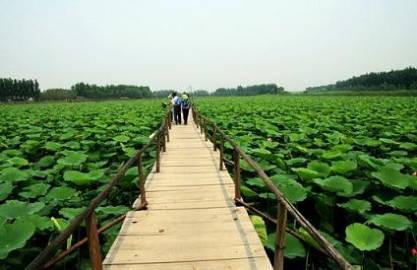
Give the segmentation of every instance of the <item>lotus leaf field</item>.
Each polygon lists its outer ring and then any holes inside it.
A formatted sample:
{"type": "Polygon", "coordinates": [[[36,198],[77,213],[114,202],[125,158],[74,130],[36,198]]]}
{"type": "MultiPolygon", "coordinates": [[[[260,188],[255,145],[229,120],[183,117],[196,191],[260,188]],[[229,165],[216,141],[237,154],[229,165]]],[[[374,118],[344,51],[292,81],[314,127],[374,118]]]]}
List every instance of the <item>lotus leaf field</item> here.
{"type": "MultiPolygon", "coordinates": [[[[360,265],[367,269],[410,269],[415,266],[416,257],[409,253],[416,247],[417,177],[412,175],[417,171],[417,98],[401,97],[260,97],[242,98],[201,99],[197,102],[200,113],[212,119],[252,157],[256,160],[287,197],[353,265],[360,265]]],[[[335,269],[336,265],[317,251],[317,245],[309,234],[290,221],[289,226],[295,229],[302,241],[290,235],[287,236],[285,256],[294,259],[285,261],[290,268],[298,269],[304,266],[335,269]]],[[[240,161],[244,179],[241,191],[245,200],[275,217],[276,200],[247,163],[240,161]]],[[[263,220],[257,221],[257,229],[267,248],[274,249],[274,227],[265,226],[263,220]]],[[[227,145],[230,160],[231,147],[227,145]]]]}
{"type": "MultiPolygon", "coordinates": [[[[137,149],[149,141],[149,135],[160,125],[163,113],[159,101],[120,101],[101,103],[82,103],[7,105],[0,106],[0,269],[23,269],[68,223],[76,215],[101,191],[123,162],[127,161],[137,149]]],[[[109,197],[95,212],[100,224],[112,218],[125,213],[138,195],[137,178],[137,169],[134,167],[128,171],[121,184],[113,190],[109,197]]],[[[103,234],[104,250],[108,249],[117,232],[117,227],[103,234]]],[[[67,246],[86,235],[84,226],[77,235],[73,235],[67,242],[67,246]]],[[[74,267],[74,261],[78,261],[80,255],[76,253],[69,257],[68,266],[74,267]]],[[[150,152],[145,164],[148,169],[153,163],[154,152],[150,152]]],[[[87,267],[88,260],[80,259],[82,268],[87,267]]]]}
{"type": "MultiPolygon", "coordinates": [[[[290,96],[266,97],[201,98],[196,100],[198,110],[213,120],[253,158],[257,161],[273,181],[288,198],[353,265],[360,265],[367,269],[412,269],[417,261],[409,252],[416,247],[417,177],[412,175],[417,171],[417,98],[403,97],[322,97],[290,96]]],[[[124,161],[149,140],[149,136],[160,124],[164,113],[159,100],[144,101],[120,101],[97,103],[66,103],[6,105],[0,107],[0,269],[22,269],[101,191],[124,161]]],[[[288,224],[298,236],[287,234],[285,254],[287,269],[336,269],[335,263],[320,252],[317,244],[309,234],[290,219],[288,224]]],[[[131,168],[119,185],[95,212],[100,224],[127,211],[138,193],[136,168],[131,168]]],[[[243,180],[241,190],[245,200],[274,217],[276,210],[276,200],[247,163],[241,161],[243,180]]],[[[275,230],[259,216],[250,216],[262,241],[271,254],[274,248],[275,230]]],[[[57,269],[77,267],[88,270],[88,251],[84,248],[57,265],[57,269]]],[[[101,235],[104,253],[108,249],[120,227],[115,227],[101,235]]],[[[67,246],[86,235],[84,226],[67,241],[67,246]]],[[[155,153],[152,149],[143,160],[148,171],[154,161],[155,153]]],[[[226,143],[226,157],[230,159],[231,147],[226,143]]]]}

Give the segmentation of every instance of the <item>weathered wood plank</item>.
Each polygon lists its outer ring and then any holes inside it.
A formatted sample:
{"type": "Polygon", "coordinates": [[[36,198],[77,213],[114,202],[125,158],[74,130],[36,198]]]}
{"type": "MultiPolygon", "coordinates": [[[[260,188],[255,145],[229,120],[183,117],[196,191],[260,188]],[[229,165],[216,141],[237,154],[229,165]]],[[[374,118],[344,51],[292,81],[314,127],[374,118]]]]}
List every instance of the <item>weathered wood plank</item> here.
{"type": "MultiPolygon", "coordinates": [[[[148,175],[146,183],[146,196],[149,203],[147,211],[129,211],[117,238],[104,261],[104,269],[172,269],[176,270],[183,269],[240,269],[262,269],[273,270],[265,251],[245,209],[234,205],[234,185],[233,180],[226,170],[219,171],[219,152],[213,152],[213,146],[211,142],[205,141],[204,136],[192,123],[186,126],[174,125],[170,131],[170,141],[167,145],[167,151],[161,154],[161,168],[160,173],[152,172],[148,175]]],[[[139,197],[135,202],[134,206],[140,203],[139,197]]]]}

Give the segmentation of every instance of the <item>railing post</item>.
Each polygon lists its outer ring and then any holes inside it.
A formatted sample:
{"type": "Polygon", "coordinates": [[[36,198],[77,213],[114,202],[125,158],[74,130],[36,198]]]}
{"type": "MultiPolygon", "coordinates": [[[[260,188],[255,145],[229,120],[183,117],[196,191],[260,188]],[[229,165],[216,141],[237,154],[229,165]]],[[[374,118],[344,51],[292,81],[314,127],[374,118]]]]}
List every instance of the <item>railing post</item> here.
{"type": "Polygon", "coordinates": [[[89,249],[90,259],[92,264],[92,268],[95,270],[102,270],[102,258],[101,251],[97,229],[97,225],[95,215],[93,211],[87,218],[87,234],[89,249]]]}
{"type": "Polygon", "coordinates": [[[165,134],[164,130],[166,129],[163,129],[161,134],[160,138],[162,142],[162,146],[163,152],[166,152],[166,147],[165,134]]]}
{"type": "Polygon", "coordinates": [[[204,133],[205,141],[208,141],[208,133],[207,126],[207,122],[208,121],[204,120],[204,133]]]}
{"type": "Polygon", "coordinates": [[[169,133],[169,127],[168,129],[169,123],[168,125],[169,120],[167,120],[167,121],[164,131],[165,129],[166,141],[167,142],[171,141],[170,140],[169,133]]]}
{"type": "Polygon", "coordinates": [[[217,151],[217,128],[218,127],[214,126],[213,133],[213,151],[217,151]]]}
{"type": "Polygon", "coordinates": [[[223,136],[220,136],[220,145],[219,149],[220,155],[220,162],[219,166],[220,170],[221,170],[225,169],[223,167],[224,151],[224,141],[223,136]]]}
{"type": "Polygon", "coordinates": [[[240,188],[240,155],[237,149],[235,147],[233,150],[233,155],[234,173],[235,192],[235,199],[241,199],[240,188]]]}
{"type": "Polygon", "coordinates": [[[158,134],[158,138],[156,140],[156,149],[157,147],[156,152],[156,172],[159,173],[160,171],[160,155],[161,147],[160,142],[161,142],[160,138],[160,134],[158,134]]]}
{"type": "Polygon", "coordinates": [[[139,154],[137,165],[138,170],[139,182],[140,191],[141,203],[142,205],[146,205],[147,203],[146,197],[145,182],[145,178],[143,170],[142,159],[142,154],[139,154]]]}
{"type": "Polygon", "coordinates": [[[287,210],[283,204],[281,204],[278,200],[277,209],[277,217],[276,236],[275,251],[274,266],[274,270],[283,270],[284,268],[284,252],[285,236],[285,232],[287,220],[287,210]]]}
{"type": "Polygon", "coordinates": [[[200,127],[200,131],[201,135],[203,132],[203,121],[205,120],[201,120],[199,117],[200,127]]]}

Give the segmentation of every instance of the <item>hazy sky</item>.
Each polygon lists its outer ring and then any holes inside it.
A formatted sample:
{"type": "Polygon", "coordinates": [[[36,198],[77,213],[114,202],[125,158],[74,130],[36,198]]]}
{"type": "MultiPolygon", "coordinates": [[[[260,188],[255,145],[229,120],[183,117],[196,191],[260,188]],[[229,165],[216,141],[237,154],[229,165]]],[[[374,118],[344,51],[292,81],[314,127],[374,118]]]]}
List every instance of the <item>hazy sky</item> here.
{"type": "Polygon", "coordinates": [[[417,0],[273,0],[269,1],[205,0],[128,1],[78,0],[34,0],[30,1],[12,0],[0,0],[0,77],[27,78],[37,78],[42,89],[53,88],[67,88],[79,81],[100,84],[128,84],[149,85],[152,90],[188,88],[214,90],[219,87],[231,87],[261,83],[276,83],[290,90],[302,90],[308,86],[327,84],[356,75],[371,71],[381,71],[417,65],[417,0]]]}

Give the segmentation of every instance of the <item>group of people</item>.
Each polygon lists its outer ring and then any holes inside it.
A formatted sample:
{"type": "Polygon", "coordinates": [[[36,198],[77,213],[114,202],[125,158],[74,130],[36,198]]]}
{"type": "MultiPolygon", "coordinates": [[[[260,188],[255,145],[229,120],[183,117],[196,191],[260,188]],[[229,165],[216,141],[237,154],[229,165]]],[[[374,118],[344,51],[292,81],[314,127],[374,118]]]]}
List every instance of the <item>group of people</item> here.
{"type": "Polygon", "coordinates": [[[182,114],[185,126],[186,124],[187,126],[189,111],[191,106],[191,102],[188,94],[184,92],[181,95],[175,92],[174,92],[167,98],[169,98],[172,109],[171,113],[172,115],[172,121],[175,121],[176,124],[181,124],[182,120],[181,118],[181,114],[182,114]]]}

